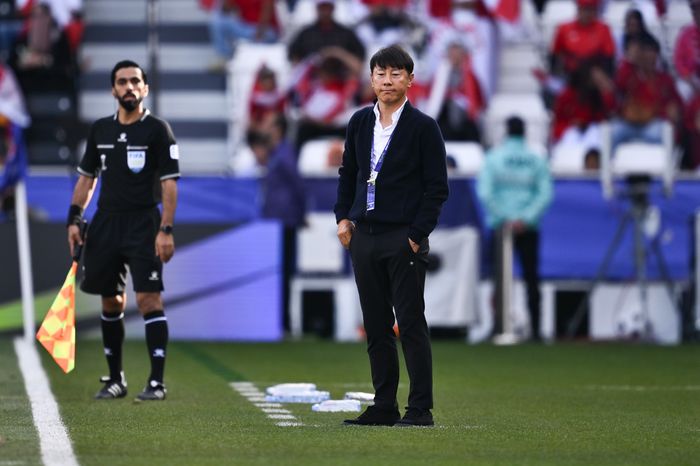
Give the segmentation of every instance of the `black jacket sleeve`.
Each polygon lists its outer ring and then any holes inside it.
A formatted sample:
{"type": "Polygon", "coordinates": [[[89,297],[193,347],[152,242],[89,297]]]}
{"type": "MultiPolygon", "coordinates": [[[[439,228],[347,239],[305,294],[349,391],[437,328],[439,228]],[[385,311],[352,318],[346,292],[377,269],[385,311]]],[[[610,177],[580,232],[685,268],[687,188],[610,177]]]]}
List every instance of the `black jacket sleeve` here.
{"type": "Polygon", "coordinates": [[[342,163],[339,169],[339,180],[337,194],[337,200],[334,209],[337,223],[347,218],[355,198],[355,194],[358,169],[357,159],[355,151],[354,133],[354,129],[357,119],[355,114],[347,126],[344,150],[342,159],[342,163]]]}
{"type": "Polygon", "coordinates": [[[443,203],[447,200],[449,192],[447,178],[445,145],[437,123],[431,118],[426,118],[426,122],[422,126],[419,143],[422,169],[423,194],[419,210],[409,229],[409,238],[418,243],[432,232],[437,223],[443,203]]]}

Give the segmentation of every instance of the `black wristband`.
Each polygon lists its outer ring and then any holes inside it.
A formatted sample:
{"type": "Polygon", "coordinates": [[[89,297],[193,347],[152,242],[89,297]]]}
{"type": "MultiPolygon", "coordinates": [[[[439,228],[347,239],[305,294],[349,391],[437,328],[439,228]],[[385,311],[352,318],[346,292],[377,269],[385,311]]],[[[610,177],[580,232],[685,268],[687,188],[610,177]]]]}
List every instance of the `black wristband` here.
{"type": "Polygon", "coordinates": [[[69,208],[66,227],[67,226],[75,225],[79,226],[82,221],[83,208],[77,205],[72,204],[69,208]]]}

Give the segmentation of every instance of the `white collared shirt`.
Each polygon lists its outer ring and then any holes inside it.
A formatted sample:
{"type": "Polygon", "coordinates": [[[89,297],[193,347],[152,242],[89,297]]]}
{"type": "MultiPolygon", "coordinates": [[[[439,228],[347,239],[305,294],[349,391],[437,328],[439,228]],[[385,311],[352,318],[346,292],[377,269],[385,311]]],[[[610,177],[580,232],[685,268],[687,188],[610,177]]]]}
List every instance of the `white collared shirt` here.
{"type": "Polygon", "coordinates": [[[380,120],[380,115],[377,102],[373,109],[375,116],[373,153],[371,154],[372,158],[372,166],[375,166],[378,160],[388,143],[408,100],[406,97],[403,103],[391,116],[392,120],[391,124],[385,128],[382,127],[380,120]]]}

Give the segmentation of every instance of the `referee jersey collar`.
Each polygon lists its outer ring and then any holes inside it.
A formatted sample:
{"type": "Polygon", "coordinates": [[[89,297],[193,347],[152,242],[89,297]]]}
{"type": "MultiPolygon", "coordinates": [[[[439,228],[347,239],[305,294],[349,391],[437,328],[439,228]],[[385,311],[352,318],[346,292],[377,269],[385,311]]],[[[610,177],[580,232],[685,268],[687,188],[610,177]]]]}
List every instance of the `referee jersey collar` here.
{"type": "MultiPolygon", "coordinates": [[[[143,113],[142,117],[138,120],[140,121],[144,121],[146,118],[146,117],[150,115],[150,110],[146,108],[143,113]]],[[[113,120],[118,121],[118,111],[114,113],[113,120]]]]}

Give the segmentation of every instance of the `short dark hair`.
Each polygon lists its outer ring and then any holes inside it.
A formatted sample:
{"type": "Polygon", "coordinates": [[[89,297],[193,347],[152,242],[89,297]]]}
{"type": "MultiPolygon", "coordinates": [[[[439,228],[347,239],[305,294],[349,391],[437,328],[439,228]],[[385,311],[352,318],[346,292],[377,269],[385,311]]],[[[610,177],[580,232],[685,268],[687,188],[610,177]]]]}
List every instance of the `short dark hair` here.
{"type": "Polygon", "coordinates": [[[525,123],[520,117],[516,116],[510,116],[506,121],[507,134],[510,136],[525,136],[525,123]]]}
{"type": "Polygon", "coordinates": [[[375,67],[384,68],[390,67],[398,69],[405,69],[410,74],[413,72],[414,64],[413,60],[409,54],[399,45],[393,45],[381,49],[372,56],[370,62],[370,73],[372,73],[375,67]]]}
{"type": "Polygon", "coordinates": [[[141,72],[144,83],[148,85],[147,75],[143,68],[135,62],[131,60],[122,60],[115,64],[111,72],[111,84],[114,88],[116,78],[116,74],[118,70],[125,68],[138,68],[141,72]]]}

